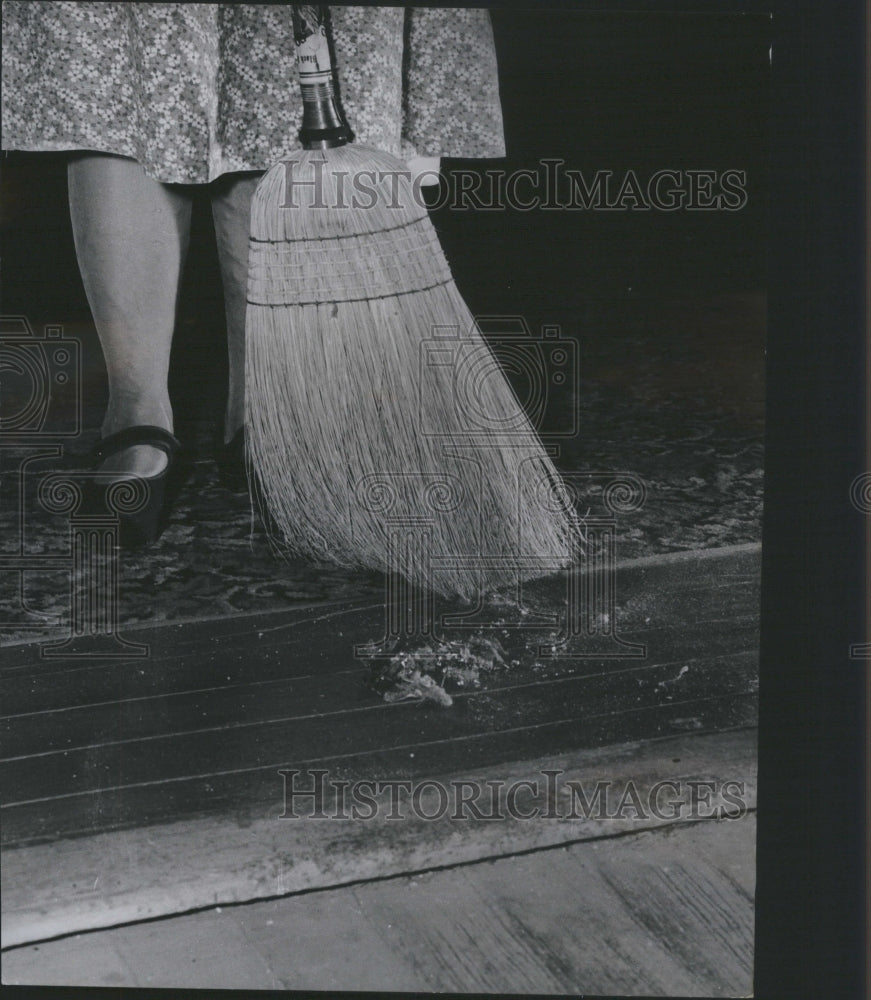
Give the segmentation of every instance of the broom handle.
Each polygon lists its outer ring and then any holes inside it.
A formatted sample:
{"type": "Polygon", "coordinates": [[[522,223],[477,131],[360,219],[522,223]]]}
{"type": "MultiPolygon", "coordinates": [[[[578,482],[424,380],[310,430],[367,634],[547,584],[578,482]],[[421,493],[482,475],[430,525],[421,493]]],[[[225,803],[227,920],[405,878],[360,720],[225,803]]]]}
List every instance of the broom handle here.
{"type": "Polygon", "coordinates": [[[351,132],[337,101],[331,54],[331,20],[329,6],[293,5],[291,9],[298,73],[303,102],[303,120],[299,135],[303,147],[307,149],[332,148],[351,142],[351,132]]]}

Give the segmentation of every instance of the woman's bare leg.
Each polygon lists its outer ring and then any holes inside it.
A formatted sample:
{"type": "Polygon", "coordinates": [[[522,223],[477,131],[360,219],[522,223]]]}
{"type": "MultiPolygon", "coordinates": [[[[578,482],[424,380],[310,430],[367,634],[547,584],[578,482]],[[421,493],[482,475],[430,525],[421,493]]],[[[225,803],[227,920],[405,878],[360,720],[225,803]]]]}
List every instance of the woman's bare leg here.
{"type": "Polygon", "coordinates": [[[229,442],[244,424],[245,315],[246,310],[251,199],[262,174],[244,173],[223,176],[211,186],[212,208],[224,294],[227,329],[229,369],[228,391],[224,425],[224,442],[229,442]]]}
{"type": "MultiPolygon", "coordinates": [[[[191,195],[183,188],[150,179],[134,159],[90,152],[71,159],[68,170],[70,209],[79,267],[107,366],[110,399],[102,428],[104,437],[134,425],[150,424],[172,431],[173,419],[168,390],[169,360],[176,313],[180,277],[189,242],[191,195]]],[[[147,445],[137,445],[108,458],[101,468],[108,473],[131,473],[142,476],[156,475],[167,465],[165,452],[147,445]]]]}

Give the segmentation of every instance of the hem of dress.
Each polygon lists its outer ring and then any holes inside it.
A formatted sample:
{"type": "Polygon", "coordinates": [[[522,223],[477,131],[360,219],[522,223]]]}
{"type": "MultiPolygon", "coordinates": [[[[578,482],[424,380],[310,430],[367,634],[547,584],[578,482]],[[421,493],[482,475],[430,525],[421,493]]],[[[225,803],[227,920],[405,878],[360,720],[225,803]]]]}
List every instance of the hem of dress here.
{"type": "MultiPolygon", "coordinates": [[[[140,163],[146,175],[160,183],[188,185],[208,184],[229,173],[263,173],[286,157],[302,151],[301,145],[286,150],[265,165],[234,162],[225,158],[222,149],[216,158],[211,157],[207,170],[192,179],[191,176],[163,175],[150,164],[139,158],[134,151],[85,142],[75,139],[42,140],[37,143],[14,143],[2,145],[2,152],[41,153],[101,153],[132,159],[140,163]]],[[[411,155],[406,155],[407,147],[398,158],[406,162],[413,157],[482,160],[506,158],[505,152],[467,154],[440,150],[435,152],[415,148],[411,155]]]]}
{"type": "MultiPolygon", "coordinates": [[[[266,166],[254,165],[240,165],[223,159],[221,154],[210,162],[207,171],[194,176],[162,173],[151,164],[141,159],[134,151],[124,148],[71,139],[45,140],[36,143],[17,143],[3,144],[0,150],[4,153],[94,153],[116,156],[133,160],[139,163],[148,177],[161,183],[169,184],[192,185],[208,184],[229,173],[261,173],[266,171],[272,163],[266,166]]],[[[295,150],[288,150],[283,156],[299,151],[300,147],[295,150]]]]}

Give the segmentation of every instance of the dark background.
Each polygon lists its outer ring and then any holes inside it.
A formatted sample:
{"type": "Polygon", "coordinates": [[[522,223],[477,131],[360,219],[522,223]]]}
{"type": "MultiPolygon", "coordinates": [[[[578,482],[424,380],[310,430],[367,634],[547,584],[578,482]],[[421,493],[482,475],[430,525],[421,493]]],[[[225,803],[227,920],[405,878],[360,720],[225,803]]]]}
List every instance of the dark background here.
{"type": "MultiPolygon", "coordinates": [[[[443,169],[535,168],[541,159],[553,156],[591,180],[597,170],[612,170],[619,181],[631,169],[643,185],[659,169],[745,170],[748,203],[738,212],[586,211],[485,212],[438,210],[432,214],[459,286],[474,313],[523,314],[534,331],[542,322],[555,323],[581,343],[582,361],[593,361],[596,331],[618,332],[632,316],[630,302],[765,289],[766,261],[770,18],[766,15],[497,10],[493,11],[508,157],[501,161],[443,161],[443,169]]],[[[77,269],[68,218],[64,158],[59,154],[4,154],[2,180],[4,263],[3,312],[26,313],[34,323],[90,321],[77,269]]],[[[178,427],[198,418],[218,423],[226,377],[221,292],[210,212],[205,192],[199,194],[174,346],[171,388],[178,427]]],[[[85,329],[87,396],[86,425],[98,426],[106,394],[99,349],[94,335],[85,329]]],[[[752,362],[761,371],[762,343],[752,347],[752,362]]]]}

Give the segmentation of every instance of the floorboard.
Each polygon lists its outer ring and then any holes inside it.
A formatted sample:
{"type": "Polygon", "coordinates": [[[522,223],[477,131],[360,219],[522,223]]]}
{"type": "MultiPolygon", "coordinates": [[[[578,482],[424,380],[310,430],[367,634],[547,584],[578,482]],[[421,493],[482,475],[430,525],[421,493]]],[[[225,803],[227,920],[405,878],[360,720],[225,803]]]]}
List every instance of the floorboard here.
{"type": "MultiPolygon", "coordinates": [[[[151,648],[147,660],[45,660],[36,644],[13,647],[2,672],[2,835],[4,847],[203,815],[268,815],[281,791],[280,768],[325,766],[345,778],[422,776],[475,766],[690,732],[711,732],[755,723],[759,551],[743,548],[698,557],[643,561],[618,570],[617,631],[623,642],[644,645],[644,658],[620,657],[606,634],[585,645],[582,636],[572,648],[581,658],[542,659],[539,646],[547,632],[522,626],[505,608],[490,632],[504,644],[509,665],[486,673],[480,686],[453,690],[453,706],[384,701],[370,687],[371,668],[354,656],[354,646],[378,638],[384,606],[350,604],[293,608],[281,613],[152,627],[129,633],[151,648]]],[[[560,611],[558,583],[548,580],[522,595],[532,621],[560,611]]],[[[444,635],[464,637],[469,632],[454,626],[444,635]]]]}
{"type": "Polygon", "coordinates": [[[752,989],[755,816],[737,820],[688,823],[630,836],[569,845],[457,867],[240,906],[214,908],[186,916],[118,928],[15,949],[4,954],[4,981],[11,984],[321,990],[363,990],[510,994],[671,995],[718,997],[749,996],[752,989]]]}

